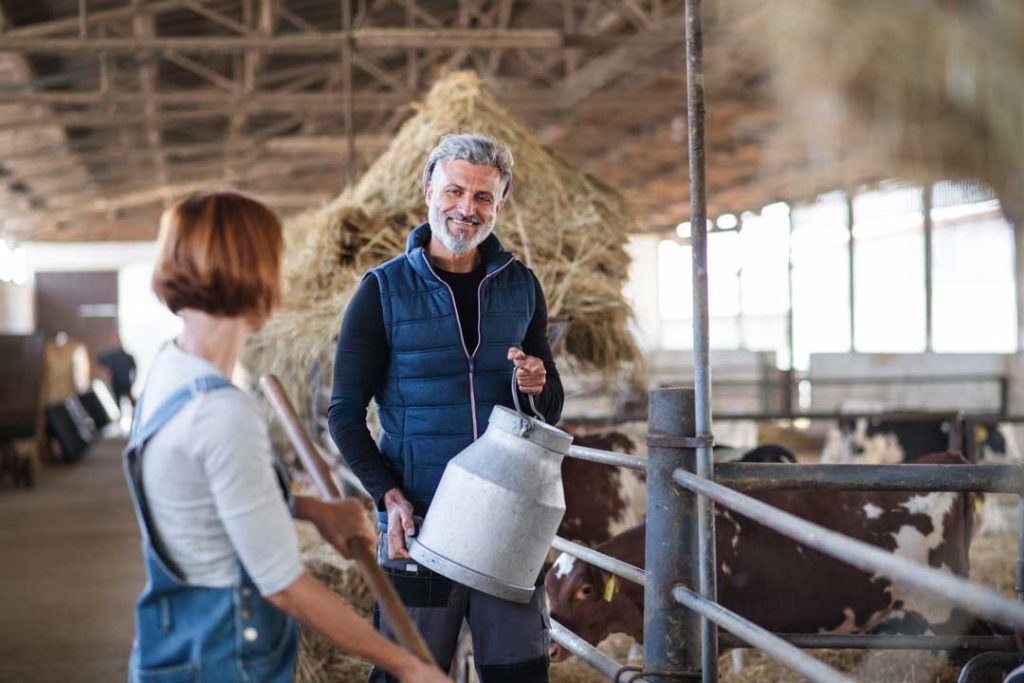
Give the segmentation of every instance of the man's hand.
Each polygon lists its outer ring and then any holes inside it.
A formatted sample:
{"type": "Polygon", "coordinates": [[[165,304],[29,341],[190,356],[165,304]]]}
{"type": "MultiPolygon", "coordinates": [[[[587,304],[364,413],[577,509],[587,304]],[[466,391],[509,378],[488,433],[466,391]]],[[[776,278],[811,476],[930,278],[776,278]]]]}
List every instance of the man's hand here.
{"type": "Polygon", "coordinates": [[[518,387],[520,391],[527,394],[538,395],[543,391],[546,379],[546,371],[543,362],[540,358],[527,355],[517,347],[509,347],[507,358],[514,363],[518,387]]]}
{"type": "Polygon", "coordinates": [[[416,529],[413,517],[413,508],[400,489],[395,488],[388,491],[383,498],[388,520],[387,536],[388,544],[388,558],[392,560],[410,557],[406,548],[405,537],[415,535],[416,529]]]}
{"type": "Polygon", "coordinates": [[[351,559],[349,548],[351,543],[364,543],[372,547],[376,539],[367,511],[361,502],[353,499],[346,500],[322,501],[315,523],[321,536],[339,551],[347,559],[351,559]]]}

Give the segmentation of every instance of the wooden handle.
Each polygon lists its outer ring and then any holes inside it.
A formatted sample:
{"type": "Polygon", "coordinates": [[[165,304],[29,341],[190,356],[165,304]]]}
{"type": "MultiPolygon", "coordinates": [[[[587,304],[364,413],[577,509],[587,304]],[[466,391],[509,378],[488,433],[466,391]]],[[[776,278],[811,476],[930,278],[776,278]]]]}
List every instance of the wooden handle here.
{"type": "MultiPolygon", "coordinates": [[[[426,643],[406,611],[393,586],[377,563],[374,550],[370,544],[355,542],[349,545],[348,551],[362,572],[383,614],[395,632],[398,641],[424,662],[435,664],[426,643]]],[[[273,375],[263,375],[260,380],[260,386],[282,424],[291,443],[296,450],[306,469],[312,476],[322,499],[335,500],[344,498],[332,478],[330,468],[319,455],[316,448],[303,428],[293,407],[278,379],[273,375]]]]}

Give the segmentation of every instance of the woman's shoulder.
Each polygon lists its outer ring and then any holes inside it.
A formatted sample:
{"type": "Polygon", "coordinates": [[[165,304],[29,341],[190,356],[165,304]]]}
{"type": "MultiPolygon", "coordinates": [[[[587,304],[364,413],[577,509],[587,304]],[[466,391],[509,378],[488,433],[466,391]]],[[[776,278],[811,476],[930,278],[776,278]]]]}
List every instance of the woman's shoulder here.
{"type": "Polygon", "coordinates": [[[233,453],[250,457],[255,453],[269,452],[270,444],[265,419],[255,398],[239,388],[233,386],[201,394],[194,399],[194,406],[191,412],[191,430],[195,435],[201,451],[221,453],[233,453]]]}

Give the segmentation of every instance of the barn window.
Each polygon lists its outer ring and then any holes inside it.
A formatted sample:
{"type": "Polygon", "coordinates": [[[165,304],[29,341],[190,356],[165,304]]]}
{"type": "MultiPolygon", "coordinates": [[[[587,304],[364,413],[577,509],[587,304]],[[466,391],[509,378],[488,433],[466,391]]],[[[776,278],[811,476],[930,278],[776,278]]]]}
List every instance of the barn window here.
{"type": "Polygon", "coordinates": [[[793,222],[792,253],[793,262],[794,366],[803,369],[808,367],[810,354],[816,352],[840,352],[849,350],[850,333],[847,204],[845,195],[841,191],[820,196],[815,203],[794,208],[792,218],[793,222]]]}
{"type": "Polygon", "coordinates": [[[925,304],[924,239],[921,187],[891,186],[859,194],[853,200],[855,340],[855,350],[861,352],[923,352],[925,348],[925,304]]]}
{"type": "Polygon", "coordinates": [[[1015,302],[1013,233],[1010,225],[1002,216],[999,204],[991,192],[972,183],[945,181],[934,185],[932,206],[933,240],[933,344],[936,352],[1015,352],[1017,337],[1017,319],[1015,302]]]}
{"type": "Polygon", "coordinates": [[[787,323],[789,302],[788,262],[789,240],[789,206],[779,203],[764,208],[760,215],[747,214],[743,219],[740,235],[741,268],[740,275],[741,309],[741,346],[756,351],[775,351],[778,355],[778,366],[788,367],[787,323]]]}

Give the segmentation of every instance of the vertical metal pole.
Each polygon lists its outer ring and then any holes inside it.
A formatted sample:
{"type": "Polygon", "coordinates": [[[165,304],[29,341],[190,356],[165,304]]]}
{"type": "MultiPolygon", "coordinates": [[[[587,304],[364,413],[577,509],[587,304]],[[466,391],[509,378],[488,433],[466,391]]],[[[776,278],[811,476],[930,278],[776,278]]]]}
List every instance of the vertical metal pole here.
{"type": "Polygon", "coordinates": [[[932,183],[926,183],[923,189],[922,202],[924,241],[924,268],[925,304],[925,352],[933,352],[933,270],[932,266],[933,258],[932,229],[932,183]]]}
{"type": "MultiPolygon", "coordinates": [[[[648,510],[646,525],[644,616],[644,658],[646,671],[660,675],[652,678],[661,681],[681,681],[698,674],[700,667],[701,621],[699,616],[675,603],[671,593],[675,585],[682,583],[692,588],[700,584],[698,515],[696,494],[674,485],[672,473],[680,467],[692,472],[696,471],[695,452],[691,449],[651,447],[648,456],[647,488],[648,510]]],[[[680,388],[654,389],[649,397],[649,435],[690,436],[695,434],[693,390],[680,388]]]]}
{"type": "MultiPolygon", "coordinates": [[[[742,350],[746,350],[745,319],[743,308],[744,304],[743,269],[742,260],[736,276],[737,280],[737,332],[738,348],[742,350]]],[[[740,216],[737,223],[736,230],[741,245],[742,245],[743,225],[743,218],[740,216]]],[[[763,409],[767,412],[769,408],[765,407],[763,409]]]]}
{"type": "Polygon", "coordinates": [[[846,193],[847,210],[846,214],[848,235],[848,275],[849,297],[849,325],[850,329],[849,344],[850,352],[856,352],[855,322],[856,318],[855,309],[855,256],[854,233],[854,207],[852,194],[846,193]]]}
{"type": "Polygon", "coordinates": [[[347,186],[355,180],[355,165],[356,167],[353,113],[353,100],[354,96],[352,58],[353,43],[352,38],[352,15],[351,0],[341,0],[341,16],[342,30],[345,34],[342,49],[343,88],[343,120],[346,145],[346,157],[344,179],[347,186]]]}
{"type": "MultiPolygon", "coordinates": [[[[703,49],[701,16],[702,0],[686,0],[687,89],[692,252],[693,264],[694,358],[695,424],[697,436],[711,436],[711,385],[710,381],[707,260],[707,212],[706,208],[703,49]]],[[[714,513],[713,501],[705,497],[698,497],[698,516],[700,572],[699,593],[707,599],[717,601],[714,513]]],[[[701,618],[701,643],[703,682],[710,683],[717,681],[717,660],[718,656],[717,625],[705,618],[701,618]]],[[[705,478],[713,478],[712,448],[706,444],[698,448],[696,454],[696,474],[705,478]]]]}
{"type": "Polygon", "coordinates": [[[1015,276],[1015,284],[1017,323],[1017,353],[1024,351],[1024,225],[1011,224],[1010,228],[1013,233],[1014,242],[1015,276]]]}
{"type": "Polygon", "coordinates": [[[1024,600],[1024,495],[1018,498],[1018,521],[1019,525],[1018,536],[1018,557],[1016,570],[1015,583],[1018,599],[1024,600]]]}
{"type": "MultiPolygon", "coordinates": [[[[787,280],[788,292],[786,330],[789,359],[788,368],[792,371],[795,366],[794,288],[793,243],[795,228],[794,210],[791,209],[788,216],[789,226],[787,254],[787,280]]],[[[790,405],[794,404],[791,400],[790,405]]]]}

